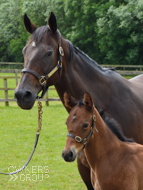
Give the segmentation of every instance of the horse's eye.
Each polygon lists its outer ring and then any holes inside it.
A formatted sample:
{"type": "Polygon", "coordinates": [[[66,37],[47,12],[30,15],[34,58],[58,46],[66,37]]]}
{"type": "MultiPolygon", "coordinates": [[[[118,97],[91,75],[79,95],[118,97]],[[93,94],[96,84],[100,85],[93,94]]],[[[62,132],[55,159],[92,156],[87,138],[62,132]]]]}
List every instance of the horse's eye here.
{"type": "Polygon", "coordinates": [[[90,123],[87,123],[83,125],[83,128],[87,128],[89,124],[90,123]]]}
{"type": "Polygon", "coordinates": [[[45,56],[48,57],[52,55],[53,51],[51,50],[48,51],[48,53],[47,51],[45,56]]]}

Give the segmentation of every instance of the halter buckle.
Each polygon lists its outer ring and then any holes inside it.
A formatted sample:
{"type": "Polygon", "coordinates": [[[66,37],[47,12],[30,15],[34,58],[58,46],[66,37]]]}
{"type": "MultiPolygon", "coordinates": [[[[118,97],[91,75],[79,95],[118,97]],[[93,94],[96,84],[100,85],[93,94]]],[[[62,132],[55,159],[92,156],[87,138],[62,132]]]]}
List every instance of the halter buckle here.
{"type": "Polygon", "coordinates": [[[93,120],[96,121],[96,117],[97,116],[93,115],[93,120]]]}
{"type": "Polygon", "coordinates": [[[78,136],[75,137],[76,142],[80,143],[82,140],[82,138],[78,136]]]}
{"type": "Polygon", "coordinates": [[[62,47],[60,45],[59,50],[59,52],[61,56],[64,56],[64,52],[62,47]]]}
{"type": "Polygon", "coordinates": [[[46,85],[46,81],[45,76],[41,76],[41,78],[39,80],[40,84],[43,86],[45,82],[46,85]]]}

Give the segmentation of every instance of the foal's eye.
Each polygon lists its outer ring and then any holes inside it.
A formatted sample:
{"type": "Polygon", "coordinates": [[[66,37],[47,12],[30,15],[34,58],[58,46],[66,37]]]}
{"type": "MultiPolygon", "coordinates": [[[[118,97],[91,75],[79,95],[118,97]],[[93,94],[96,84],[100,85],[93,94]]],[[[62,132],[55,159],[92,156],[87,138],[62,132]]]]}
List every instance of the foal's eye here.
{"type": "Polygon", "coordinates": [[[52,55],[53,52],[54,51],[50,50],[46,52],[45,56],[48,57],[52,55]]]}
{"type": "Polygon", "coordinates": [[[83,128],[87,128],[89,124],[90,123],[87,123],[83,125],[83,128]]]}

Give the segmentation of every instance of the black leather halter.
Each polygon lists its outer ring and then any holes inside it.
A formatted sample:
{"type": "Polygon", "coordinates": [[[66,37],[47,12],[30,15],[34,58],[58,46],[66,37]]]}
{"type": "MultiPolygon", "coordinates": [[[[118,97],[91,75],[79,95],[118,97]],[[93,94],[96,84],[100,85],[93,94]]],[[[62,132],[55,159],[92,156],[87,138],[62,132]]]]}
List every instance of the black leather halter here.
{"type": "Polygon", "coordinates": [[[86,138],[82,138],[78,136],[76,136],[70,133],[67,134],[67,136],[69,136],[75,139],[76,142],[81,143],[84,145],[82,149],[82,151],[85,147],[89,138],[92,136],[93,132],[93,126],[98,133],[99,133],[99,132],[95,126],[96,116],[94,115],[93,114],[92,123],[91,129],[87,137],[86,138]]]}
{"type": "Polygon", "coordinates": [[[28,68],[24,68],[21,72],[21,73],[25,73],[27,72],[31,74],[36,77],[39,81],[39,82],[42,86],[42,93],[40,97],[38,95],[37,98],[41,99],[39,98],[43,98],[43,97],[46,92],[48,88],[46,86],[47,80],[57,71],[59,71],[59,76],[60,74],[60,72],[62,68],[62,56],[64,56],[64,52],[62,47],[61,46],[61,36],[59,32],[59,59],[57,64],[47,75],[43,76],[40,75],[35,71],[28,68]]]}

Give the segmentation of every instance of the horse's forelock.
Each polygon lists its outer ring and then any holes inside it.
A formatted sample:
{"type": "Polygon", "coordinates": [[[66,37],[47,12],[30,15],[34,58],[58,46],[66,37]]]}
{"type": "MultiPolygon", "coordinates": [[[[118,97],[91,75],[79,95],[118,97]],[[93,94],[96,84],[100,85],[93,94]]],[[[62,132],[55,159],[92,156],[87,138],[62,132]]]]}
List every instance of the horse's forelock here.
{"type": "Polygon", "coordinates": [[[32,38],[33,36],[33,40],[37,43],[40,41],[45,34],[46,32],[50,31],[50,30],[49,26],[44,26],[37,28],[34,32],[32,38]]]}

